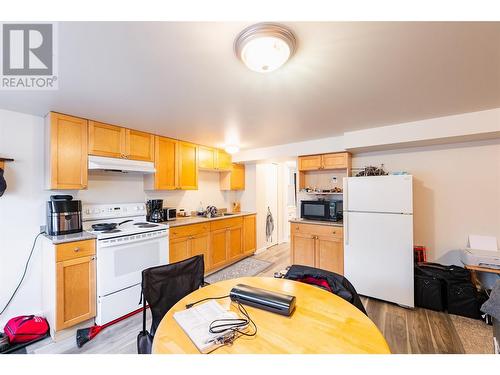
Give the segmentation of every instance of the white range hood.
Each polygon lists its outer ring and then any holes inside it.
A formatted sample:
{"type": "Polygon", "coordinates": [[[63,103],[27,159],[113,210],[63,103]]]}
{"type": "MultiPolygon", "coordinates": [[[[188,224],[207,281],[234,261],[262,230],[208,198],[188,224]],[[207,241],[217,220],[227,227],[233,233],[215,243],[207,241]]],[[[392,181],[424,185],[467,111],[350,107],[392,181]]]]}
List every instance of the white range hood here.
{"type": "Polygon", "coordinates": [[[100,170],[113,171],[126,172],[149,173],[153,173],[156,171],[153,162],[140,161],[117,158],[104,157],[96,156],[88,156],[88,170],[100,170]]]}

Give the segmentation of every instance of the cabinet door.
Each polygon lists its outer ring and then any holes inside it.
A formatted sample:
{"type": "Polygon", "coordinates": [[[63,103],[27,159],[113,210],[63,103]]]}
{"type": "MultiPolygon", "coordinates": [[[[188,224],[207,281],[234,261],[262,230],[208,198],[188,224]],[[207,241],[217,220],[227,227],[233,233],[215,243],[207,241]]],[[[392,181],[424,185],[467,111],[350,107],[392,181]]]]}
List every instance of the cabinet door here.
{"type": "Polygon", "coordinates": [[[178,174],[179,178],[178,183],[178,188],[185,190],[198,190],[198,149],[197,145],[191,143],[179,141],[178,144],[178,150],[179,164],[178,174]]]}
{"type": "Polygon", "coordinates": [[[154,178],[154,189],[161,190],[174,190],[177,186],[177,170],[178,166],[177,153],[177,141],[169,138],[155,136],[155,168],[156,170],[154,178]]]}
{"type": "Polygon", "coordinates": [[[240,257],[244,254],[243,247],[243,226],[240,225],[236,227],[232,227],[228,229],[228,260],[234,259],[240,257]]]}
{"type": "Polygon", "coordinates": [[[121,158],[125,156],[126,150],[126,129],[121,127],[97,122],[93,121],[89,121],[89,154],[99,156],[121,158]]]}
{"type": "Polygon", "coordinates": [[[181,237],[183,238],[171,239],[169,243],[169,263],[174,263],[186,259],[190,256],[190,237],[181,237]]]}
{"type": "Polygon", "coordinates": [[[347,168],[347,153],[334,153],[330,154],[323,154],[322,157],[322,168],[325,169],[342,169],[347,168]]]}
{"type": "Polygon", "coordinates": [[[221,170],[230,171],[231,169],[232,163],[232,159],[231,155],[222,150],[217,150],[217,169],[221,170]]]}
{"type": "Polygon", "coordinates": [[[211,268],[216,268],[222,265],[226,262],[227,258],[227,228],[212,231],[210,235],[211,238],[210,243],[210,262],[211,268]]]}
{"type": "Polygon", "coordinates": [[[60,330],[74,325],[80,322],[90,319],[96,315],[96,290],[95,267],[95,258],[93,257],[82,257],[56,263],[56,330],[60,330]]]}
{"type": "Polygon", "coordinates": [[[329,236],[317,236],[315,245],[316,253],[316,267],[322,269],[330,271],[343,275],[344,271],[343,257],[343,239],[335,237],[329,236]]]}
{"type": "Polygon", "coordinates": [[[200,255],[200,254],[204,256],[205,271],[211,268],[210,267],[209,251],[210,235],[208,231],[205,233],[196,235],[190,237],[190,256],[200,255]]]}
{"type": "Polygon", "coordinates": [[[256,252],[256,215],[250,215],[244,217],[244,222],[243,226],[244,230],[244,254],[250,254],[256,252]]]}
{"type": "Polygon", "coordinates": [[[126,129],[126,156],[128,159],[144,161],[154,161],[154,135],[147,133],[133,130],[129,129],[126,129]]]}
{"type": "Polygon", "coordinates": [[[88,181],[88,153],[87,120],[79,118],[56,113],[50,113],[47,118],[48,123],[47,125],[50,136],[49,143],[48,166],[47,187],[50,189],[86,189],[88,181]]]}
{"type": "Polygon", "coordinates": [[[299,159],[299,171],[316,170],[322,169],[321,168],[322,164],[322,160],[321,155],[313,155],[309,156],[300,156],[299,159]]]}
{"type": "Polygon", "coordinates": [[[215,149],[203,146],[199,146],[199,159],[198,166],[200,169],[211,170],[215,170],[216,168],[216,154],[217,150],[215,149]]]}
{"type": "Polygon", "coordinates": [[[244,190],[245,188],[245,168],[244,164],[234,164],[232,165],[231,176],[231,190],[244,190]]]}
{"type": "Polygon", "coordinates": [[[294,264],[305,265],[315,267],[315,239],[312,235],[299,233],[292,233],[291,248],[292,263],[294,264]]]}

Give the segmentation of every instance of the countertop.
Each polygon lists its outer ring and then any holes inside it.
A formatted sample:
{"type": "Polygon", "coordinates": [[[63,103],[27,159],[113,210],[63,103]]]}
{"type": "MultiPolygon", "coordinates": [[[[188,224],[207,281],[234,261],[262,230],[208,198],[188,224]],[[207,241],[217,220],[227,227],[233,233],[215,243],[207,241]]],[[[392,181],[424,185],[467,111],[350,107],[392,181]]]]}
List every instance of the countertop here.
{"type": "Polygon", "coordinates": [[[187,225],[202,223],[217,220],[229,219],[239,217],[251,215],[256,214],[256,212],[241,212],[239,213],[235,213],[231,215],[215,217],[208,218],[201,216],[181,217],[177,217],[176,220],[168,221],[162,223],[167,224],[170,228],[187,225]]]}
{"type": "Polygon", "coordinates": [[[85,240],[96,239],[96,237],[94,234],[84,231],[82,232],[64,235],[54,236],[52,236],[45,234],[45,237],[49,239],[54,244],[59,244],[71,242],[81,241],[85,240]]]}
{"type": "Polygon", "coordinates": [[[334,222],[330,221],[310,220],[303,219],[299,218],[294,218],[296,219],[292,219],[288,220],[292,223],[307,224],[321,225],[330,226],[343,227],[343,221],[338,221],[334,222]]]}

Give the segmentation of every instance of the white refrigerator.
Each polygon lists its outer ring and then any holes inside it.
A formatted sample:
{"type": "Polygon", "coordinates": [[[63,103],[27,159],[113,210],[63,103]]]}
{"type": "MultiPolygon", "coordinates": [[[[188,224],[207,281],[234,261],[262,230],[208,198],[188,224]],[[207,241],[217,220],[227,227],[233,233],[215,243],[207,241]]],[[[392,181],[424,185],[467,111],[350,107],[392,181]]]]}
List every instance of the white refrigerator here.
{"type": "Polygon", "coordinates": [[[357,177],[344,178],[344,273],[347,279],[352,283],[359,294],[409,307],[414,307],[413,246],[413,208],[412,175],[391,175],[389,176],[357,177]]]}

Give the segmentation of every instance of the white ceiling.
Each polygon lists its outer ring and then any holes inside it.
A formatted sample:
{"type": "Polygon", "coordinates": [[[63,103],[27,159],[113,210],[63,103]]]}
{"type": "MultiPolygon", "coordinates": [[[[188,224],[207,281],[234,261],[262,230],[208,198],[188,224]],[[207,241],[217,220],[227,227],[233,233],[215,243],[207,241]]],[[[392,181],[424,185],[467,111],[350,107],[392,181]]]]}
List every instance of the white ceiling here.
{"type": "Polygon", "coordinates": [[[332,22],[286,23],[295,33],[299,43],[297,52],[285,66],[270,74],[261,74],[250,71],[236,58],[232,50],[235,37],[248,23],[111,23],[77,23],[65,22],[59,24],[59,91],[0,91],[0,108],[41,115],[51,110],[67,113],[209,145],[219,146],[238,137],[243,149],[273,145],[342,134],[347,131],[500,107],[500,23],[416,23],[332,22]]]}

